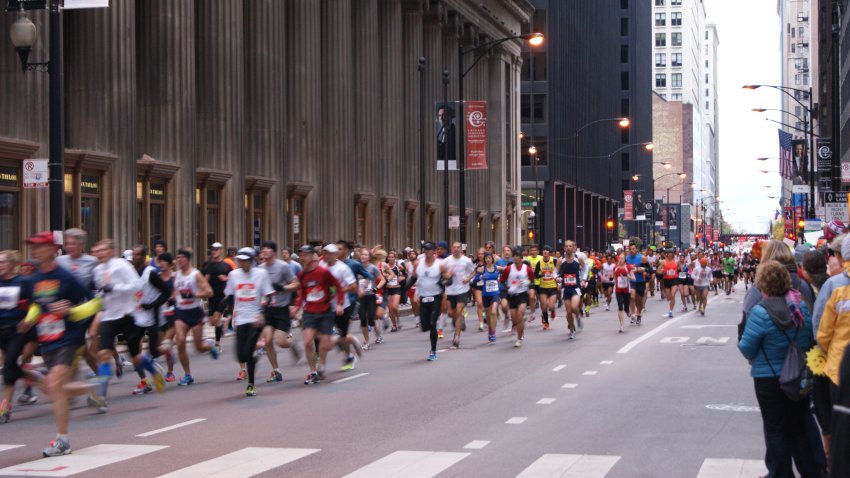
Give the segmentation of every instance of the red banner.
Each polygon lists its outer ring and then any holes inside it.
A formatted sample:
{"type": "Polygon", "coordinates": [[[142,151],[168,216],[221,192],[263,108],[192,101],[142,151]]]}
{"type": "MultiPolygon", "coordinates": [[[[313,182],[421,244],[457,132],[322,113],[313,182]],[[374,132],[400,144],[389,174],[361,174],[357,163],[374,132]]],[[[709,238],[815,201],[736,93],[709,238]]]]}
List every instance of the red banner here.
{"type": "Polygon", "coordinates": [[[624,220],[629,221],[634,220],[634,214],[633,195],[632,190],[624,190],[624,220]]]}
{"type": "Polygon", "coordinates": [[[720,229],[714,229],[713,232],[713,240],[718,242],[720,234],[720,229]]]}
{"type": "Polygon", "coordinates": [[[794,230],[794,211],[793,207],[789,206],[783,206],[784,222],[784,229],[786,235],[793,234],[794,230]]]}
{"type": "Polygon", "coordinates": [[[466,119],[465,128],[466,169],[470,170],[487,169],[487,154],[486,107],[486,101],[467,101],[464,104],[466,119]]]}
{"type": "Polygon", "coordinates": [[[714,236],[713,225],[711,224],[706,224],[705,227],[705,233],[704,237],[705,237],[707,241],[712,241],[714,240],[714,236]]]}

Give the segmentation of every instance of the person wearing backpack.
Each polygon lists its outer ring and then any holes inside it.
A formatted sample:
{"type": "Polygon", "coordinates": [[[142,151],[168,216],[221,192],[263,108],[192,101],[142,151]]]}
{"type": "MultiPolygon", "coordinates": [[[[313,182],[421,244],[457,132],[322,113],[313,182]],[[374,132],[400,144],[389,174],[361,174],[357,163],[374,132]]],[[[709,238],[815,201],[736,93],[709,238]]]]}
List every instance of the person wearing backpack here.
{"type": "MultiPolygon", "coordinates": [[[[750,309],[738,347],[741,352],[750,363],[756,396],[760,407],[766,444],[765,462],[769,478],[793,477],[792,460],[802,478],[821,477],[822,473],[816,462],[814,453],[807,438],[806,424],[809,417],[809,401],[799,388],[793,400],[780,382],[780,377],[802,370],[788,370],[783,374],[787,357],[796,352],[806,353],[814,344],[811,319],[808,307],[798,292],[791,287],[791,278],[785,266],[773,259],[761,264],[758,269],[755,283],[762,296],[761,301],[750,309]]],[[[805,371],[805,360],[802,364],[805,371]]]]}

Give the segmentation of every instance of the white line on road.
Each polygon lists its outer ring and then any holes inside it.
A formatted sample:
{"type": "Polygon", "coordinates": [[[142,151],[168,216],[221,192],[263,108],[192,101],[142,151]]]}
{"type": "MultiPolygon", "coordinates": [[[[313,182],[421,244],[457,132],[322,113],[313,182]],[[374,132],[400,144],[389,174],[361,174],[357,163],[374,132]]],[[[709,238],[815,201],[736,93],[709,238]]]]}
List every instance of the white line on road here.
{"type": "Polygon", "coordinates": [[[370,374],[366,372],[354,375],[331,382],[332,383],[336,384],[337,383],[342,383],[353,380],[369,375],[370,374]]]}
{"type": "Polygon", "coordinates": [[[586,371],[581,375],[590,376],[597,375],[598,371],[586,371]]]}
{"type": "Polygon", "coordinates": [[[545,454],[524,470],[517,478],[546,478],[555,476],[559,477],[602,478],[610,471],[620,458],[619,456],[583,455],[553,454],[545,454]]]}
{"type": "Polygon", "coordinates": [[[602,365],[609,365],[613,364],[613,361],[607,360],[599,362],[602,365]]]}
{"type": "Polygon", "coordinates": [[[528,418],[529,417],[513,417],[511,418],[504,423],[506,424],[521,424],[525,422],[528,418]]]}
{"type": "Polygon", "coordinates": [[[73,475],[161,450],[169,447],[167,446],[111,444],[102,444],[75,451],[71,454],[58,457],[45,458],[13,466],[0,470],[0,476],[35,476],[64,477],[73,475]]]}
{"type": "Polygon", "coordinates": [[[579,384],[571,383],[567,383],[563,385],[562,386],[561,388],[569,389],[573,389],[577,387],[578,385],[579,384]]]}
{"type": "Polygon", "coordinates": [[[705,459],[698,473],[697,478],[753,478],[761,476],[768,471],[766,468],[763,460],[722,459],[705,459]]]}
{"type": "Polygon", "coordinates": [[[396,451],[348,475],[343,478],[380,478],[403,477],[429,478],[434,477],[471,454],[469,453],[414,451],[396,451]]]}
{"type": "Polygon", "coordinates": [[[737,325],[733,324],[715,324],[713,325],[685,325],[680,327],[680,328],[685,329],[700,329],[704,328],[725,327],[737,327],[737,325]]]}
{"type": "Polygon", "coordinates": [[[0,452],[9,450],[22,447],[26,445],[0,445],[0,452]]]}
{"type": "MultiPolygon", "coordinates": [[[[619,354],[625,354],[627,353],[641,343],[647,340],[659,332],[684,318],[696,314],[696,311],[692,311],[669,320],[664,323],[627,344],[616,352],[619,354]]],[[[716,301],[719,296],[708,300],[709,303],[716,301]]]]}
{"type": "Polygon", "coordinates": [[[207,418],[199,418],[184,422],[178,423],[174,425],[158,429],[144,433],[136,435],[136,437],[146,437],[169,431],[205,421],[207,418]]]}
{"type": "Polygon", "coordinates": [[[555,402],[557,400],[554,398],[543,398],[536,402],[538,404],[545,405],[549,405],[555,402]]]}
{"type": "Polygon", "coordinates": [[[449,349],[441,349],[437,350],[438,353],[442,353],[447,351],[449,349]]]}
{"type": "Polygon", "coordinates": [[[243,449],[160,476],[159,478],[200,478],[204,477],[225,478],[248,478],[284,465],[320,451],[319,449],[277,448],[255,447],[248,447],[243,449]]]}
{"type": "Polygon", "coordinates": [[[469,443],[462,448],[467,449],[482,449],[486,446],[491,442],[487,440],[474,440],[469,443]]]}
{"type": "Polygon", "coordinates": [[[553,372],[557,372],[564,369],[567,366],[564,364],[560,364],[552,369],[553,372]]]}

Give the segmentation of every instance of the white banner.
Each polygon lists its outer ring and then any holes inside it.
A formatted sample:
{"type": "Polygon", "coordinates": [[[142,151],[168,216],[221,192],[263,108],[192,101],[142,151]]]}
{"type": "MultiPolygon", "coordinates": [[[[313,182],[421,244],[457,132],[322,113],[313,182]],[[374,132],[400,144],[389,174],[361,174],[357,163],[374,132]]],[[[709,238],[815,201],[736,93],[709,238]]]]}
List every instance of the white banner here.
{"type": "Polygon", "coordinates": [[[105,8],[109,7],[109,0],[64,0],[64,9],[67,10],[79,9],[100,8],[105,8]]]}

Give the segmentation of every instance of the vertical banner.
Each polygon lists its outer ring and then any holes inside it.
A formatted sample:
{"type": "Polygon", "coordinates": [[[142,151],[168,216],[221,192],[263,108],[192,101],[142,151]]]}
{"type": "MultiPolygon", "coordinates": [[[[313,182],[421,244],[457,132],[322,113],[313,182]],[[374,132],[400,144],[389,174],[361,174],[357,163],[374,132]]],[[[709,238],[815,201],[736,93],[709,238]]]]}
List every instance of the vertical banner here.
{"type": "Polygon", "coordinates": [[[796,139],[792,141],[792,192],[797,193],[806,193],[810,191],[809,185],[808,154],[808,145],[806,139],[796,139]]]}
{"type": "Polygon", "coordinates": [[[464,103],[465,109],[466,121],[465,123],[466,169],[471,170],[487,169],[487,155],[486,101],[467,101],[464,103]]]}
{"type": "Polygon", "coordinates": [[[718,241],[720,236],[720,230],[719,228],[713,230],[713,239],[714,241],[718,241]]]}
{"type": "Polygon", "coordinates": [[[793,207],[789,206],[783,206],[784,228],[786,236],[793,233],[794,227],[794,211],[793,207]]]}
{"type": "Polygon", "coordinates": [[[445,104],[441,102],[437,102],[435,106],[435,131],[437,146],[436,150],[437,154],[436,161],[438,171],[445,170],[445,162],[447,161],[449,170],[457,170],[457,128],[455,119],[457,111],[457,102],[449,102],[445,104]]]}
{"type": "Polygon", "coordinates": [[[816,151],[818,179],[817,187],[821,192],[832,191],[832,159],[833,155],[832,148],[832,140],[829,138],[818,138],[816,141],[816,151]]]}
{"type": "Polygon", "coordinates": [[[624,198],[624,220],[629,221],[634,220],[634,205],[633,190],[623,190],[624,198]]]}
{"type": "Polygon", "coordinates": [[[665,207],[666,211],[666,219],[667,225],[664,227],[668,227],[671,230],[678,230],[678,216],[679,212],[678,209],[678,205],[670,204],[665,207]]]}
{"type": "Polygon", "coordinates": [[[713,228],[713,224],[706,224],[705,227],[705,233],[704,237],[705,237],[704,243],[707,243],[714,240],[713,228]]]}
{"type": "Polygon", "coordinates": [[[654,214],[655,226],[664,227],[663,214],[663,200],[655,200],[654,207],[654,214]]]}

